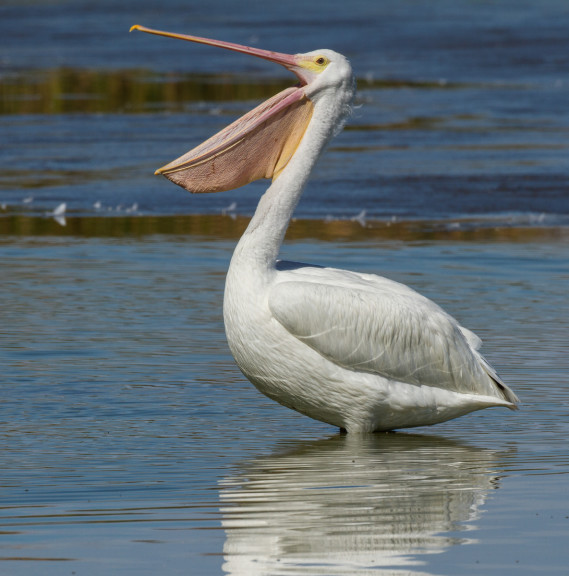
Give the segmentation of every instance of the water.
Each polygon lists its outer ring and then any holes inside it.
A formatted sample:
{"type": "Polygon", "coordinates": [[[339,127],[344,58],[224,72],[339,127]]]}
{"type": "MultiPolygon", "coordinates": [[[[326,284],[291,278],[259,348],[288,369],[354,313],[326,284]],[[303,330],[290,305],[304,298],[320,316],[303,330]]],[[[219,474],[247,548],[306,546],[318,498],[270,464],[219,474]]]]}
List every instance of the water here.
{"type": "Polygon", "coordinates": [[[568,156],[567,69],[569,10],[564,2],[417,2],[287,3],[276,6],[246,2],[238,11],[221,0],[201,6],[172,1],[157,7],[147,2],[4,2],[0,8],[0,303],[0,575],[49,574],[382,574],[387,575],[566,574],[569,527],[569,359],[568,156]],[[126,32],[135,23],[293,52],[326,46],[349,55],[358,76],[359,96],[352,120],[321,161],[289,231],[283,257],[382,274],[410,285],[435,300],[485,340],[484,353],[523,401],[522,411],[487,410],[431,428],[363,438],[338,435],[337,430],[284,409],[260,395],[239,373],[225,343],[221,313],[224,276],[234,247],[265,183],[218,195],[192,197],[151,173],[290,82],[287,72],[234,54],[126,32]]]}

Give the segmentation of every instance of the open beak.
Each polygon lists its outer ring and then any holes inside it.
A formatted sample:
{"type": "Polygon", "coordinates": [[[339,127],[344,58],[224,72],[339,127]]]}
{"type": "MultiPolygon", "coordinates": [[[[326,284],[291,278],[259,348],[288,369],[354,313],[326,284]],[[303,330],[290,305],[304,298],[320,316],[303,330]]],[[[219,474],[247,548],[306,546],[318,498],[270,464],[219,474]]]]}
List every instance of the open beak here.
{"type": "Polygon", "coordinates": [[[136,25],[130,29],[158,35],[201,43],[251,55],[280,64],[296,74],[300,81],[300,85],[286,89],[257,107],[200,145],[171,163],[156,171],[189,191],[198,193],[230,190],[261,178],[276,178],[294,154],[311,119],[313,106],[303,90],[309,80],[309,75],[299,57],[210,39],[155,30],[136,25]]]}

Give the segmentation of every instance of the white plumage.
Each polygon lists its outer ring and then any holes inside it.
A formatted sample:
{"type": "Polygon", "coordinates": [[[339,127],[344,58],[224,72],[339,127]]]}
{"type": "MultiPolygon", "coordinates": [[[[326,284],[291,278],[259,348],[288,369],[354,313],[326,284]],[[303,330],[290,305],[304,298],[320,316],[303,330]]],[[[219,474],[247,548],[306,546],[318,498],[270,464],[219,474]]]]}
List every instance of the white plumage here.
{"type": "Polygon", "coordinates": [[[272,98],[275,104],[262,105],[199,147],[158,171],[189,190],[212,191],[227,189],[233,164],[241,166],[233,179],[241,185],[244,172],[256,174],[249,179],[257,179],[260,165],[265,177],[274,177],[235,251],[227,277],[224,304],[224,318],[229,346],[242,372],[262,393],[282,404],[318,420],[333,424],[351,432],[368,432],[434,424],[489,406],[515,407],[519,400],[478,352],[481,340],[432,302],[406,286],[378,276],[277,260],[279,251],[290,219],[313,167],[324,147],[341,127],[348,114],[355,89],[351,68],[344,56],[325,49],[292,57],[195,37],[183,37],[190,40],[224,47],[279,62],[297,74],[302,83],[272,98]],[[258,149],[265,134],[273,158],[270,164],[258,149]],[[246,146],[249,138],[256,141],[253,152],[246,146]],[[280,134],[283,142],[280,149],[274,148],[280,134]]]}

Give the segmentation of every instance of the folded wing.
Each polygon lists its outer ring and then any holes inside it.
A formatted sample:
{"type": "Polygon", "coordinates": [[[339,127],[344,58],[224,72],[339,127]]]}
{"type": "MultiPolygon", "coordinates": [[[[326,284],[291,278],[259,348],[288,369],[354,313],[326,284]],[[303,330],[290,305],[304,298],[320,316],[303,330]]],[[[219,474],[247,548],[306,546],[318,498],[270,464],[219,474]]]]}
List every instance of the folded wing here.
{"type": "Polygon", "coordinates": [[[510,392],[500,381],[495,373],[474,348],[481,342],[474,334],[460,327],[455,320],[434,303],[403,285],[375,276],[322,269],[318,274],[327,274],[326,282],[319,282],[318,277],[280,282],[270,292],[269,305],[274,317],[293,335],[331,361],[347,369],[378,374],[386,378],[411,384],[431,386],[459,392],[494,396],[511,401],[518,400],[504,393],[503,388],[510,392]],[[336,274],[338,281],[329,282],[336,274]]]}

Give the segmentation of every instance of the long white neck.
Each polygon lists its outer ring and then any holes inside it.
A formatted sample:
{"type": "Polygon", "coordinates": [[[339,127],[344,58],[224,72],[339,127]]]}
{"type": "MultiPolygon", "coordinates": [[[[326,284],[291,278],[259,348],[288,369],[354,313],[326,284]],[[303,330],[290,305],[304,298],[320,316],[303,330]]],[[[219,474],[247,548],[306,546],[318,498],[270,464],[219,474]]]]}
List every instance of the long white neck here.
{"type": "Polygon", "coordinates": [[[342,94],[343,98],[339,98],[337,92],[331,92],[321,95],[315,105],[311,121],[297,150],[287,165],[261,198],[254,215],[236,248],[231,264],[247,261],[256,266],[268,269],[274,267],[289,223],[313,168],[324,148],[341,126],[348,113],[352,95],[352,91],[342,94]]]}

